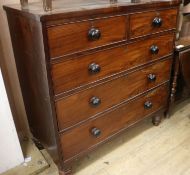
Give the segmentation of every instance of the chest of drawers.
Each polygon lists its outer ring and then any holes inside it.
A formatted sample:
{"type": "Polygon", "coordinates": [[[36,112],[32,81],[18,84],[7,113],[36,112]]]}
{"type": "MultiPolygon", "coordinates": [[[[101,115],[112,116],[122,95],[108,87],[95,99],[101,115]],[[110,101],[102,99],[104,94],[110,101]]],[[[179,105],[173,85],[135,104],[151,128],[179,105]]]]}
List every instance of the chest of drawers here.
{"type": "Polygon", "coordinates": [[[41,142],[47,149],[56,162],[60,165],[60,169],[67,171],[75,160],[89,151],[94,149],[99,145],[105,142],[141,120],[149,116],[153,116],[153,122],[156,126],[160,123],[162,114],[166,111],[168,101],[170,76],[172,61],[175,32],[179,1],[141,1],[137,2],[121,1],[112,2],[107,0],[83,1],[53,1],[53,10],[50,12],[43,12],[39,3],[34,3],[23,11],[19,5],[7,6],[4,7],[7,14],[16,63],[25,106],[30,126],[33,136],[41,142]]]}

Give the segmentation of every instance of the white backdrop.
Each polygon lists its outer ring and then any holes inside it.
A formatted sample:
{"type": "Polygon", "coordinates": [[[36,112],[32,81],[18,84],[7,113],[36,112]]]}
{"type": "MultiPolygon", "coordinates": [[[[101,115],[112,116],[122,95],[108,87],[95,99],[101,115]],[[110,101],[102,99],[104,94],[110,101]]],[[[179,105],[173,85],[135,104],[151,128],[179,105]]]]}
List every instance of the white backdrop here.
{"type": "MultiPolygon", "coordinates": [[[[11,4],[20,3],[20,0],[0,0],[0,45],[3,52],[3,58],[4,56],[3,62],[6,67],[7,80],[9,87],[11,91],[14,104],[14,112],[16,116],[18,121],[17,126],[21,132],[21,134],[19,132],[19,136],[23,134],[23,133],[28,137],[29,133],[28,125],[25,112],[22,98],[18,79],[16,69],[12,48],[6,16],[6,15],[2,7],[5,4],[11,4]]],[[[22,163],[24,160],[21,148],[19,143],[17,134],[10,109],[2,77],[1,70],[0,71],[0,173],[1,173],[22,163]]],[[[40,1],[38,0],[29,0],[29,2],[36,1],[40,1]]]]}
{"type": "Polygon", "coordinates": [[[3,81],[1,71],[0,69],[0,141],[1,139],[0,146],[0,173],[1,173],[23,162],[24,160],[22,152],[18,138],[16,131],[9,104],[8,100],[3,81]]]}

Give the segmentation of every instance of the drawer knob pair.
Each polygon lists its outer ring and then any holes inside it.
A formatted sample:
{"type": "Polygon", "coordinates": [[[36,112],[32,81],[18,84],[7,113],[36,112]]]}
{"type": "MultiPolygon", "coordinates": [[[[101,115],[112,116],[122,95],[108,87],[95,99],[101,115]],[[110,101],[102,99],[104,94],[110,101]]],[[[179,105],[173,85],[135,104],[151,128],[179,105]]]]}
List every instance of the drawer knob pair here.
{"type": "Polygon", "coordinates": [[[152,25],[155,27],[161,27],[162,23],[162,18],[158,17],[155,17],[152,22],[152,25]]]}
{"type": "Polygon", "coordinates": [[[88,69],[90,73],[94,73],[93,74],[100,72],[101,68],[98,64],[94,63],[90,64],[88,69]]]}
{"type": "Polygon", "coordinates": [[[96,107],[100,105],[101,103],[101,99],[97,97],[95,97],[95,96],[90,99],[90,104],[94,107],[96,107]]]}
{"type": "Polygon", "coordinates": [[[146,101],[144,104],[144,108],[147,109],[151,109],[153,105],[150,101],[146,101]]]}
{"type": "Polygon", "coordinates": [[[156,75],[154,74],[150,74],[148,75],[148,79],[151,83],[152,82],[156,81],[156,75]]]}
{"type": "Polygon", "coordinates": [[[154,45],[153,44],[150,48],[151,53],[154,54],[158,54],[159,50],[158,46],[154,45]]]}
{"type": "Polygon", "coordinates": [[[89,40],[94,41],[100,39],[101,35],[101,34],[100,30],[95,28],[91,28],[88,33],[88,36],[89,40]]]}
{"type": "Polygon", "coordinates": [[[92,128],[91,130],[91,134],[95,137],[99,137],[101,134],[101,130],[97,128],[92,128]]]}

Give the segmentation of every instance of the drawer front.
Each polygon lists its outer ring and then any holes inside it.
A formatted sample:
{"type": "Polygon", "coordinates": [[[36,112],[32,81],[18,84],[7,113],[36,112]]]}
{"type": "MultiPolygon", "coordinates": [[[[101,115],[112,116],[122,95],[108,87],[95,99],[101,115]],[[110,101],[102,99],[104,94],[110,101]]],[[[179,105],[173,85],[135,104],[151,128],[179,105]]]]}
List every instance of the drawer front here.
{"type": "Polygon", "coordinates": [[[140,13],[134,14],[130,16],[130,38],[133,38],[149,34],[171,29],[175,29],[176,28],[177,10],[178,9],[171,9],[169,10],[155,11],[143,13],[140,13]]]}
{"type": "Polygon", "coordinates": [[[62,130],[68,127],[76,124],[79,122],[89,118],[96,114],[101,112],[133,96],[143,92],[155,86],[168,80],[170,76],[171,58],[161,62],[147,67],[132,73],[113,80],[103,84],[99,85],[78,93],[65,98],[56,102],[56,106],[58,121],[59,130],[62,130]]]}
{"type": "Polygon", "coordinates": [[[108,18],[89,21],[72,23],[59,26],[54,26],[47,29],[48,37],[48,41],[50,52],[50,57],[52,58],[85,50],[108,44],[115,42],[121,41],[126,39],[126,27],[127,17],[125,16],[119,16],[117,17],[112,17],[108,18]]]}
{"type": "Polygon", "coordinates": [[[61,144],[64,158],[66,160],[92,147],[108,138],[120,130],[140,120],[147,115],[152,113],[156,111],[162,107],[166,105],[168,96],[168,86],[165,85],[133,101],[129,102],[129,103],[118,108],[117,109],[102,116],[86,123],[85,124],[75,128],[60,135],[61,140],[61,144]],[[146,103],[150,104],[148,109],[146,103]]]}
{"type": "Polygon", "coordinates": [[[53,81],[54,93],[58,94],[64,91],[67,91],[74,88],[105,78],[109,76],[128,69],[141,65],[159,58],[160,57],[164,56],[173,52],[173,39],[174,33],[169,34],[144,40],[127,45],[107,50],[99,52],[85,56],[76,58],[70,60],[66,60],[60,63],[54,64],[53,63],[51,71],[53,81]],[[158,50],[159,49],[158,53],[151,52],[152,46],[157,46],[158,50]]]}

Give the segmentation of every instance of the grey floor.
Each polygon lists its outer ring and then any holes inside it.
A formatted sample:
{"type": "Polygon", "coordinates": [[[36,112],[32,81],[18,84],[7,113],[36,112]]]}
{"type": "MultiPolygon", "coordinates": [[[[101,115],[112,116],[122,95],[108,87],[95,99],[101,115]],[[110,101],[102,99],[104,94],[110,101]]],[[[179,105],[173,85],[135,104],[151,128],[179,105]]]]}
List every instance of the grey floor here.
{"type": "Polygon", "coordinates": [[[120,136],[112,141],[105,144],[87,156],[77,162],[74,168],[75,175],[190,175],[190,100],[177,106],[170,119],[165,119],[158,127],[152,126],[150,119],[145,120],[134,127],[130,129],[120,136]]]}

